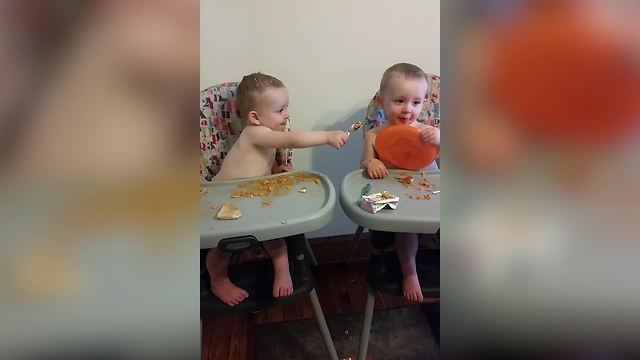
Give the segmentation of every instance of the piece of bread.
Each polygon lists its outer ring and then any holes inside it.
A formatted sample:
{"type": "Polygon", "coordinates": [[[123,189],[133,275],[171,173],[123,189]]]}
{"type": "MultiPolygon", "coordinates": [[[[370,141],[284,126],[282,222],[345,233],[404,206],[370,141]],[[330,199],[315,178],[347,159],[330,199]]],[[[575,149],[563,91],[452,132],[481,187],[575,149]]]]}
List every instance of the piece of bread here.
{"type": "Polygon", "coordinates": [[[239,209],[232,204],[224,203],[221,207],[216,216],[217,219],[224,220],[230,220],[237,219],[242,216],[242,215],[239,209]]]}

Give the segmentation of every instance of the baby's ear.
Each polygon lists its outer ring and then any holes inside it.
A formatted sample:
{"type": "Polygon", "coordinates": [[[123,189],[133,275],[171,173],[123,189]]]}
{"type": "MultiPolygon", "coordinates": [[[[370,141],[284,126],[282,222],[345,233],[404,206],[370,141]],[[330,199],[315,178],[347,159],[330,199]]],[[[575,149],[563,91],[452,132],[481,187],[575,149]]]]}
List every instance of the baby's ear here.
{"type": "Polygon", "coordinates": [[[376,104],[380,107],[384,106],[383,105],[383,98],[381,94],[376,94],[375,96],[375,100],[374,100],[376,104]]]}
{"type": "Polygon", "coordinates": [[[250,111],[247,116],[248,122],[248,123],[252,125],[259,126],[261,125],[259,119],[258,120],[258,115],[256,111],[250,111]]]}

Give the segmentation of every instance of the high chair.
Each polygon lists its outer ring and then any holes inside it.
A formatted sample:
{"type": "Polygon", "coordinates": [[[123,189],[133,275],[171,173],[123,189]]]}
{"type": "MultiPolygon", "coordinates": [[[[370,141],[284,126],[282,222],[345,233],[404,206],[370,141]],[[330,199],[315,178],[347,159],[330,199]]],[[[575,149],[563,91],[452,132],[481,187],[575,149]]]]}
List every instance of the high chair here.
{"type": "MultiPolygon", "coordinates": [[[[440,128],[440,76],[433,74],[427,74],[428,80],[428,89],[426,102],[417,120],[419,122],[431,125],[440,128]]],[[[379,91],[377,91],[368,105],[366,113],[365,121],[363,125],[363,136],[365,136],[367,131],[379,126],[385,123],[387,119],[384,110],[375,100],[379,95],[379,91]]],[[[358,226],[353,237],[351,246],[344,260],[345,264],[350,262],[357,247],[361,236],[364,231],[364,226],[358,226]]],[[[439,159],[435,159],[439,167],[439,159]]]]}
{"type": "MultiPolygon", "coordinates": [[[[207,314],[227,312],[251,312],[281,305],[297,300],[302,296],[308,294],[328,353],[331,359],[338,359],[313,283],[313,279],[309,263],[305,258],[305,246],[308,251],[308,255],[313,256],[304,234],[291,234],[285,238],[288,249],[290,269],[294,290],[292,295],[280,298],[273,298],[271,294],[273,279],[273,268],[270,259],[266,258],[242,263],[231,264],[228,271],[230,279],[236,284],[249,292],[250,296],[238,305],[230,307],[223,303],[211,293],[209,276],[205,265],[206,250],[201,251],[201,317],[207,314]]],[[[200,174],[202,183],[210,182],[219,169],[227,154],[242,129],[242,123],[235,113],[236,105],[236,91],[238,83],[224,83],[207,88],[201,92],[200,121],[200,174]]],[[[246,250],[260,248],[258,239],[252,233],[242,236],[223,239],[218,243],[218,249],[236,255],[246,250]]],[[[288,161],[291,162],[291,150],[286,150],[288,161]]]]}

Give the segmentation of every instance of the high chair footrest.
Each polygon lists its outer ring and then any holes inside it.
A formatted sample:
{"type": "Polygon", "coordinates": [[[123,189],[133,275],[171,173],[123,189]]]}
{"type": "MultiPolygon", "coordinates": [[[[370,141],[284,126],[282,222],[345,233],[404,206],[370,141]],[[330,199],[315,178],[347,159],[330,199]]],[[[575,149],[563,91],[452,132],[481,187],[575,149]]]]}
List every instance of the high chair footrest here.
{"type": "Polygon", "coordinates": [[[219,241],[218,247],[221,251],[231,253],[235,253],[259,247],[259,242],[254,236],[250,235],[246,235],[230,238],[226,238],[219,241]]]}
{"type": "Polygon", "coordinates": [[[201,276],[201,291],[200,296],[201,316],[206,314],[217,313],[237,312],[246,313],[281,305],[294,301],[299,300],[299,296],[308,294],[313,287],[313,279],[310,267],[305,261],[297,261],[290,258],[290,271],[292,278],[294,290],[292,295],[280,298],[272,297],[273,275],[273,265],[271,259],[264,259],[260,260],[231,265],[228,270],[231,281],[238,286],[244,289],[249,293],[249,297],[239,304],[232,307],[225,304],[211,293],[209,273],[205,271],[201,276]]]}

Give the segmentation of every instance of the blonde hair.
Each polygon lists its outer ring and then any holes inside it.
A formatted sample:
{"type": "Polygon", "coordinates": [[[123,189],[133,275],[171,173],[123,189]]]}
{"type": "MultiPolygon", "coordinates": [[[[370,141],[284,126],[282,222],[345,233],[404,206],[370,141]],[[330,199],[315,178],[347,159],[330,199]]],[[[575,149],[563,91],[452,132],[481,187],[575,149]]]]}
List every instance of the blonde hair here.
{"type": "Polygon", "coordinates": [[[246,119],[248,113],[256,108],[259,99],[259,95],[263,94],[267,89],[274,88],[281,88],[285,86],[280,80],[272,76],[258,72],[244,76],[237,88],[237,96],[238,102],[237,115],[242,119],[246,119]]]}
{"type": "Polygon", "coordinates": [[[379,91],[381,95],[385,90],[392,75],[397,74],[403,75],[407,78],[414,79],[422,78],[428,81],[426,73],[419,67],[415,65],[407,63],[397,63],[386,70],[383,75],[380,83],[380,87],[379,91]]]}

